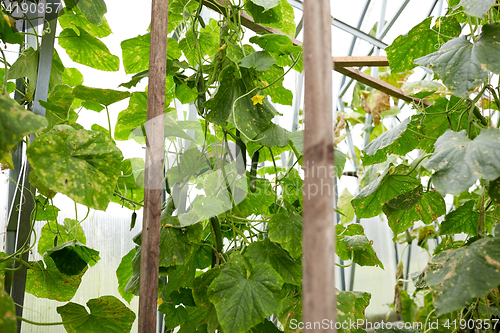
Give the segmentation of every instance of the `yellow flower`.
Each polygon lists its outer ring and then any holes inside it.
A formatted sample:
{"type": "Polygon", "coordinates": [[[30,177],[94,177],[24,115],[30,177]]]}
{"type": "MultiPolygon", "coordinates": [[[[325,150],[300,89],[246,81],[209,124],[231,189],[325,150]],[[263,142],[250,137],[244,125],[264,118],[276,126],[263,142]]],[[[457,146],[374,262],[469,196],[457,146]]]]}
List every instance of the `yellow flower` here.
{"type": "Polygon", "coordinates": [[[158,298],[157,303],[158,307],[159,306],[163,303],[163,299],[162,298],[158,298]]]}
{"type": "Polygon", "coordinates": [[[269,86],[269,85],[266,81],[262,81],[262,83],[264,86],[265,87],[269,86]]]}
{"type": "Polygon", "coordinates": [[[259,103],[259,104],[263,105],[262,100],[263,100],[265,96],[261,95],[258,95],[258,94],[251,98],[252,102],[253,100],[253,105],[255,105],[259,103]]]}

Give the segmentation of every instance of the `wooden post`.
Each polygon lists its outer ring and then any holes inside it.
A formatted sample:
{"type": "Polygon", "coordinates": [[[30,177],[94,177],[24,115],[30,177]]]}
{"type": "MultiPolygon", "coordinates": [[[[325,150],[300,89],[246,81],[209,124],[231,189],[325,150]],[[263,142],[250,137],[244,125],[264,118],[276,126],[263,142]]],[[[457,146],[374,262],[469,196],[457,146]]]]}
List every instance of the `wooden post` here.
{"type": "Polygon", "coordinates": [[[332,93],[332,65],[330,0],[304,0],[304,37],[303,52],[304,60],[305,100],[304,168],[305,174],[304,188],[303,233],[303,324],[309,323],[318,325],[313,329],[304,329],[304,332],[335,332],[336,310],[336,292],[334,280],[335,232],[334,199],[334,151],[332,93]],[[327,322],[327,327],[320,325],[327,322]]]}
{"type": "Polygon", "coordinates": [[[157,300],[159,265],[160,219],[161,213],[162,185],[163,171],[164,147],[164,125],[166,69],[168,10],[168,0],[152,0],[150,57],[149,62],[148,103],[146,130],[146,155],[145,188],[143,221],[140,276],[140,287],[138,333],[155,333],[157,328],[157,300]]]}

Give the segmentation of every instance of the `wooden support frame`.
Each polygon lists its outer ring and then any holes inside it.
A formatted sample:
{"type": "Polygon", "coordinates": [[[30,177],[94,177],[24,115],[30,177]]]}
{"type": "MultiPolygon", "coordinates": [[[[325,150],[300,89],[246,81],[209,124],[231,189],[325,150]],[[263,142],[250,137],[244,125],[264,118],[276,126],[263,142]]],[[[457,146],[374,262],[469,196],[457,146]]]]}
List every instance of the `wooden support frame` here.
{"type": "Polygon", "coordinates": [[[334,143],[332,89],[331,33],[330,0],[304,0],[304,46],[303,50],[305,91],[304,100],[305,129],[304,134],[304,157],[303,166],[305,173],[304,185],[303,226],[303,292],[302,297],[303,323],[329,323],[328,327],[308,329],[306,324],[305,332],[335,332],[336,313],[335,262],[335,214],[334,143]]]}
{"type": "Polygon", "coordinates": [[[153,333],[157,331],[157,306],[159,263],[162,192],[162,187],[157,185],[163,183],[164,133],[165,87],[166,75],[168,10],[169,0],[152,0],[151,25],[148,96],[146,134],[146,160],[144,209],[142,235],[140,276],[138,333],[153,333]]]}

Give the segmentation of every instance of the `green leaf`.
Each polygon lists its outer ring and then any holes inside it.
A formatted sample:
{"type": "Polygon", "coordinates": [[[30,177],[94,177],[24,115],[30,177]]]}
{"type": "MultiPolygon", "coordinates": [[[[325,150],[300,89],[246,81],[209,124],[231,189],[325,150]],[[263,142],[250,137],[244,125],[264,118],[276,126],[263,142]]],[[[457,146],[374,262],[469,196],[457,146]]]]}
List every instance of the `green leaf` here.
{"type": "MultiPolygon", "coordinates": [[[[37,250],[40,255],[44,256],[46,252],[50,249],[54,247],[55,238],[57,235],[57,243],[61,244],[75,239],[81,243],[86,245],[86,238],[83,229],[77,220],[66,218],[62,224],[58,224],[56,220],[52,220],[46,223],[43,227],[41,231],[40,237],[38,241],[38,246],[37,250]]],[[[52,209],[49,206],[48,209],[52,209]]]]}
{"type": "Polygon", "coordinates": [[[138,73],[145,70],[149,69],[150,38],[150,34],[147,34],[122,41],[121,44],[123,63],[126,74],[138,73]]]}
{"type": "Polygon", "coordinates": [[[478,179],[483,178],[489,180],[494,180],[500,176],[500,130],[493,128],[482,129],[480,134],[474,140],[470,140],[463,131],[457,133],[449,130],[437,140],[435,145],[436,151],[427,163],[426,168],[436,170],[432,178],[432,181],[438,191],[443,194],[449,193],[454,194],[458,194],[469,189],[478,179]]]}
{"type": "Polygon", "coordinates": [[[290,132],[278,125],[271,123],[259,134],[254,138],[258,143],[266,147],[284,147],[288,145],[288,139],[290,132]]]}
{"type": "Polygon", "coordinates": [[[334,148],[334,168],[336,177],[340,179],[343,174],[344,167],[347,160],[347,155],[343,153],[343,152],[336,148],[334,148]]]}
{"type": "MultiPolygon", "coordinates": [[[[203,232],[203,228],[202,224],[198,223],[181,229],[182,228],[166,227],[162,228],[160,236],[160,260],[159,265],[163,267],[167,267],[175,265],[183,265],[187,263],[193,253],[195,246],[192,242],[198,242],[202,238],[203,232]]],[[[163,224],[165,220],[162,219],[163,224]]]]}
{"type": "Polygon", "coordinates": [[[304,132],[305,131],[302,130],[293,132],[289,135],[289,139],[292,144],[299,154],[301,157],[304,153],[304,138],[303,140],[304,134],[304,132]]]}
{"type": "Polygon", "coordinates": [[[470,245],[455,249],[445,251],[432,258],[425,271],[425,279],[428,287],[430,287],[432,294],[437,316],[457,310],[461,309],[469,304],[476,297],[484,297],[493,288],[497,287],[500,283],[500,238],[484,238],[474,242],[470,245]]]}
{"type": "Polygon", "coordinates": [[[4,155],[10,154],[9,151],[15,148],[18,143],[27,135],[33,133],[37,133],[47,126],[47,120],[26,110],[19,105],[16,101],[5,95],[0,95],[0,159],[4,155]]]}
{"type": "Polygon", "coordinates": [[[302,254],[302,232],[303,224],[302,217],[295,213],[289,213],[288,214],[280,213],[272,215],[269,221],[269,236],[270,240],[281,245],[282,248],[288,251],[292,258],[296,258],[302,254]]]}
{"type": "Polygon", "coordinates": [[[21,53],[21,54],[8,70],[7,75],[7,80],[12,79],[24,78],[25,76],[28,80],[28,84],[24,100],[29,101],[33,100],[33,96],[36,85],[38,65],[39,55],[38,51],[31,47],[21,53]]]}
{"type": "Polygon", "coordinates": [[[250,0],[245,2],[245,11],[253,17],[255,23],[260,23],[265,26],[278,29],[290,36],[295,36],[295,24],[293,7],[286,1],[280,1],[279,5],[273,7],[267,10],[263,7],[254,3],[250,0]]]}
{"type": "Polygon", "coordinates": [[[390,200],[398,196],[411,191],[420,186],[421,186],[420,180],[406,174],[410,168],[404,165],[400,165],[395,168],[391,166],[384,171],[385,172],[361,190],[354,198],[351,202],[355,210],[356,216],[359,218],[367,218],[374,217],[381,213],[383,205],[390,200]]]}
{"type": "MultiPolygon", "coordinates": [[[[258,103],[254,104],[251,98],[257,94],[250,94],[243,97],[247,92],[247,88],[251,89],[252,87],[247,87],[243,79],[237,79],[236,76],[237,69],[233,66],[228,66],[221,72],[219,81],[222,82],[213,98],[205,103],[204,106],[211,111],[207,115],[207,120],[218,125],[225,125],[226,120],[234,125],[236,123],[237,127],[244,136],[252,140],[269,125],[273,117],[278,114],[274,107],[270,103],[267,99],[262,99],[262,104],[258,103]]],[[[244,76],[248,73],[244,72],[244,76]]]]}
{"type": "Polygon", "coordinates": [[[414,121],[410,118],[407,118],[395,127],[379,136],[379,137],[372,141],[364,148],[363,165],[371,165],[371,164],[384,162],[387,158],[387,154],[395,154],[403,156],[417,147],[419,143],[419,135],[406,129],[409,128],[414,130],[415,132],[418,122],[414,121]]]}
{"type": "Polygon", "coordinates": [[[78,0],[77,5],[80,10],[85,18],[91,23],[100,26],[103,22],[104,18],[104,14],[108,11],[104,0],[78,0]]]}
{"type": "Polygon", "coordinates": [[[461,27],[457,20],[453,17],[438,18],[434,26],[431,27],[433,17],[428,17],[414,27],[405,35],[398,36],[390,46],[385,49],[386,51],[390,66],[392,72],[402,72],[415,68],[414,60],[429,54],[435,52],[435,46],[443,44],[453,37],[458,37],[461,31],[461,27]]]}
{"type": "Polygon", "coordinates": [[[100,259],[98,251],[89,248],[76,240],[72,240],[50,248],[52,249],[47,250],[47,254],[52,258],[59,271],[64,274],[70,276],[79,274],[87,268],[87,264],[93,267],[100,259]]]}
{"type": "Polygon", "coordinates": [[[255,242],[249,245],[246,250],[245,254],[252,266],[264,263],[269,264],[278,272],[285,283],[301,286],[302,269],[301,265],[294,260],[279,246],[275,243],[271,242],[267,237],[263,241],[255,242]]]}
{"type": "MultiPolygon", "coordinates": [[[[247,217],[253,214],[257,215],[256,216],[264,214],[264,215],[268,214],[268,207],[275,201],[274,192],[271,185],[270,181],[264,178],[258,178],[254,180],[256,187],[256,191],[253,193],[249,191],[246,196],[244,200],[240,202],[235,210],[237,214],[235,215],[242,217],[247,217]]],[[[250,178],[247,173],[248,187],[250,184],[250,178]]]]}
{"type": "Polygon", "coordinates": [[[85,268],[80,274],[71,276],[64,275],[59,271],[50,257],[46,256],[43,261],[34,262],[33,265],[34,269],[28,269],[26,281],[26,292],[40,298],[46,298],[59,301],[68,301],[73,298],[81,282],[81,279],[86,270],[85,268]]]}
{"type": "Polygon", "coordinates": [[[493,201],[500,205],[500,177],[494,180],[495,181],[490,182],[488,190],[488,194],[493,201]]]}
{"type": "MultiPolygon", "coordinates": [[[[131,159],[127,159],[122,162],[121,170],[121,174],[118,179],[117,186],[122,196],[127,198],[135,202],[141,202],[144,198],[144,174],[145,164],[143,158],[133,158],[131,159]]],[[[138,206],[115,195],[111,198],[113,202],[120,204],[132,210],[139,209],[138,206]]]]}
{"type": "Polygon", "coordinates": [[[222,266],[219,265],[196,277],[193,282],[193,298],[197,306],[207,306],[211,304],[208,298],[207,293],[209,286],[212,284],[213,280],[219,276],[222,270],[222,266]]]}
{"type": "Polygon", "coordinates": [[[239,255],[235,255],[231,259],[224,267],[220,275],[213,280],[208,290],[208,296],[210,300],[215,306],[217,312],[217,316],[223,330],[228,332],[241,333],[247,332],[249,329],[263,321],[266,317],[279,312],[281,305],[274,294],[280,289],[283,282],[281,278],[271,266],[267,264],[258,264],[249,269],[243,257],[239,255]]]}
{"type": "Polygon", "coordinates": [[[0,37],[4,43],[14,44],[18,44],[22,45],[24,42],[24,35],[20,34],[17,30],[15,26],[15,20],[5,11],[4,11],[2,6],[0,21],[0,37]]]}
{"type": "Polygon", "coordinates": [[[95,299],[91,299],[86,303],[90,311],[89,314],[84,306],[71,302],[63,306],[57,307],[57,311],[61,316],[65,329],[69,332],[89,333],[102,332],[130,332],[131,328],[136,316],[133,312],[114,296],[102,296],[95,299]]]}
{"type": "Polygon", "coordinates": [[[463,6],[465,13],[469,15],[481,18],[483,18],[490,8],[495,4],[495,0],[461,0],[459,5],[463,6]]]}
{"type": "Polygon", "coordinates": [[[134,247],[123,257],[116,271],[116,275],[118,282],[118,290],[123,299],[130,304],[130,302],[134,296],[134,294],[125,292],[125,287],[130,279],[131,279],[133,275],[132,260],[134,258],[136,251],[134,247]]]}
{"type": "Polygon", "coordinates": [[[49,131],[37,137],[27,150],[28,160],[36,171],[41,182],[53,190],[67,195],[77,202],[96,209],[105,210],[113,193],[120,169],[122,157],[121,151],[116,147],[104,133],[89,131],[83,129],[78,130],[66,125],[58,125],[49,131]]]}
{"type": "Polygon", "coordinates": [[[105,71],[118,71],[120,62],[118,57],[111,54],[106,45],[96,38],[92,36],[80,27],[77,27],[80,33],[78,35],[73,28],[64,29],[59,36],[59,45],[66,50],[66,52],[71,59],[76,62],[93,68],[105,71]]]}
{"type": "Polygon", "coordinates": [[[340,259],[345,260],[350,260],[352,256],[352,251],[354,251],[354,262],[361,266],[378,266],[383,269],[384,267],[382,263],[378,258],[372,246],[373,241],[371,241],[365,236],[363,227],[359,224],[351,224],[346,227],[339,225],[336,226],[337,237],[336,240],[336,252],[340,259]]]}
{"type": "Polygon", "coordinates": [[[340,220],[341,224],[344,224],[349,223],[353,220],[355,215],[353,206],[351,204],[351,200],[353,199],[353,195],[351,194],[347,188],[345,188],[340,196],[337,204],[338,208],[343,215],[340,216],[340,220]]]}
{"type": "Polygon", "coordinates": [[[500,24],[487,24],[482,27],[482,33],[479,39],[473,44],[463,36],[451,40],[445,44],[436,52],[415,60],[415,64],[430,66],[452,93],[460,97],[469,98],[469,92],[473,91],[475,87],[484,83],[490,71],[497,74],[500,73],[500,61],[491,55],[500,52],[500,45],[495,42],[500,36],[500,24]]]}
{"type": "Polygon", "coordinates": [[[15,305],[13,300],[10,296],[4,289],[3,279],[0,278],[0,331],[4,333],[14,333],[18,332],[17,327],[16,310],[15,305]]]}
{"type": "Polygon", "coordinates": [[[397,235],[411,227],[415,221],[421,221],[426,224],[430,224],[447,211],[443,197],[437,192],[433,191],[431,192],[427,192],[423,194],[420,201],[408,210],[391,208],[386,204],[383,208],[383,212],[387,217],[389,226],[395,235],[397,235]]]}
{"type": "Polygon", "coordinates": [[[449,213],[445,216],[445,220],[441,223],[440,230],[440,235],[449,235],[456,234],[464,232],[472,236],[477,236],[477,232],[479,217],[479,213],[474,211],[474,199],[466,202],[455,210],[449,213]]]}
{"type": "Polygon", "coordinates": [[[264,11],[266,11],[270,9],[279,5],[280,1],[281,0],[249,0],[251,1],[256,5],[260,6],[264,8],[264,11]]]}
{"type": "MultiPolygon", "coordinates": [[[[355,323],[359,320],[364,320],[366,316],[364,316],[366,307],[369,305],[371,297],[369,293],[365,292],[353,291],[337,291],[337,322],[342,323],[355,323]]],[[[342,332],[352,332],[349,330],[342,330],[342,332]]]]}
{"type": "Polygon", "coordinates": [[[109,89],[92,88],[80,85],[74,88],[73,93],[74,96],[79,99],[108,106],[129,97],[131,93],[109,89]]]}
{"type": "MultiPolygon", "coordinates": [[[[98,25],[92,23],[84,17],[80,11],[75,8],[71,11],[66,8],[60,12],[58,19],[62,29],[72,28],[76,26],[81,27],[91,35],[97,38],[101,38],[109,36],[112,32],[108,24],[107,20],[103,17],[102,24],[98,25]]],[[[76,29],[77,34],[80,32],[76,29]]]]}
{"type": "Polygon", "coordinates": [[[62,80],[63,84],[73,87],[83,84],[84,78],[80,71],[78,69],[74,68],[65,68],[62,76],[62,80]]]}
{"type": "MultiPolygon", "coordinates": [[[[270,84],[281,77],[279,81],[268,87],[264,92],[268,93],[274,103],[285,105],[292,105],[293,99],[293,94],[290,90],[283,87],[284,77],[283,78],[284,68],[273,65],[266,71],[260,73],[260,79],[270,84]]],[[[267,36],[272,36],[271,34],[267,36]]]]}
{"type": "MultiPolygon", "coordinates": [[[[130,98],[128,108],[119,113],[115,129],[114,138],[117,140],[126,140],[133,139],[143,143],[145,142],[143,130],[141,125],[145,125],[147,121],[147,93],[143,92],[133,92],[130,98]]],[[[189,140],[193,139],[184,132],[173,118],[167,113],[164,115],[164,133],[166,137],[171,136],[175,136],[189,140]]],[[[175,85],[172,78],[167,76],[167,82],[168,84],[172,83],[172,89],[175,85]]],[[[168,103],[170,103],[172,95],[167,95],[168,103]]]]}
{"type": "Polygon", "coordinates": [[[210,23],[200,30],[197,36],[197,40],[195,40],[193,34],[191,33],[186,34],[186,37],[179,41],[179,47],[182,51],[190,64],[194,66],[199,64],[199,55],[203,61],[203,59],[213,57],[219,50],[219,38],[220,30],[218,24],[214,19],[210,19],[210,23]]]}
{"type": "Polygon", "coordinates": [[[268,70],[273,66],[276,61],[268,52],[264,51],[259,51],[252,53],[243,58],[240,62],[240,66],[246,68],[253,68],[259,71],[264,71],[268,70]]]}
{"type": "Polygon", "coordinates": [[[189,314],[187,309],[183,306],[176,306],[171,303],[163,303],[159,306],[158,310],[166,316],[164,317],[166,329],[172,330],[177,327],[185,323],[189,320],[189,314]]]}
{"type": "Polygon", "coordinates": [[[200,246],[196,246],[192,254],[189,259],[185,265],[177,265],[168,270],[168,278],[166,286],[165,284],[164,294],[169,295],[173,292],[177,291],[183,288],[191,287],[196,273],[196,268],[198,253],[201,251],[200,246]]]}

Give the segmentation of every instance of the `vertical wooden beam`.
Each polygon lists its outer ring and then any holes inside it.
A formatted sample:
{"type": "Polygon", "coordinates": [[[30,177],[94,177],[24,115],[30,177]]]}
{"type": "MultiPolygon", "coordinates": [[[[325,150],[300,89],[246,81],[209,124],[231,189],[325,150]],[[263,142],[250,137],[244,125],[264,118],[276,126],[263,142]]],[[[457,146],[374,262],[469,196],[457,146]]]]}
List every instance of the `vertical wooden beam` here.
{"type": "Polygon", "coordinates": [[[145,188],[140,275],[140,287],[138,333],[155,333],[157,328],[157,300],[159,265],[160,220],[161,212],[162,186],[163,170],[164,142],[164,127],[165,93],[167,47],[168,0],[153,0],[152,4],[149,71],[147,119],[146,128],[146,155],[145,188]]]}
{"type": "Polygon", "coordinates": [[[305,102],[304,167],[305,173],[304,190],[303,263],[303,323],[330,323],[327,328],[321,325],[311,330],[305,329],[304,332],[335,332],[336,308],[336,292],[334,280],[335,231],[334,200],[334,166],[332,88],[332,58],[330,0],[304,0],[304,42],[303,46],[305,86],[305,102]]]}

